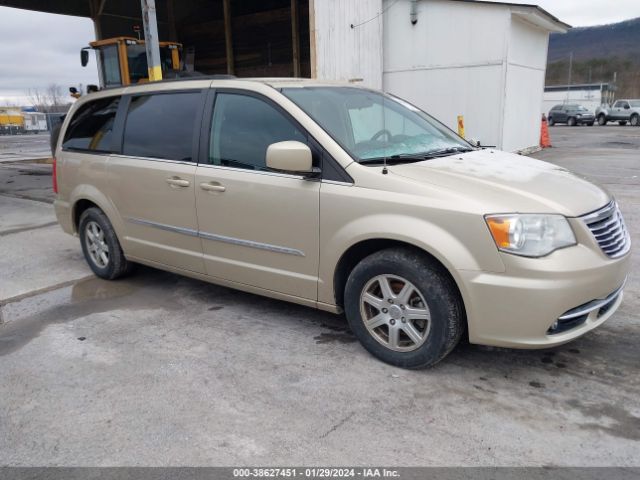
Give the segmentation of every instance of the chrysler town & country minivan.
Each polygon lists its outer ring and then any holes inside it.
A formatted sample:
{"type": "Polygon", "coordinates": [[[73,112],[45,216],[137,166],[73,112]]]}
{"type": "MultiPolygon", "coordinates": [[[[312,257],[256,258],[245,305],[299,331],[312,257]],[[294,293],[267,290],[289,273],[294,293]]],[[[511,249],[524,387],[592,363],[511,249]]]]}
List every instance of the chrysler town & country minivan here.
{"type": "Polygon", "coordinates": [[[344,315],[361,344],[377,358],[400,367],[417,368],[435,364],[451,351],[464,333],[472,343],[519,348],[541,348],[564,344],[603,324],[619,307],[630,260],[630,238],[617,203],[607,191],[555,165],[491,149],[476,148],[419,109],[400,98],[356,86],[297,79],[231,79],[201,78],[100,91],[78,100],[64,122],[54,156],[55,213],[64,231],[78,235],[87,263],[99,278],[115,279],[127,273],[134,262],[243,290],[344,315]]]}

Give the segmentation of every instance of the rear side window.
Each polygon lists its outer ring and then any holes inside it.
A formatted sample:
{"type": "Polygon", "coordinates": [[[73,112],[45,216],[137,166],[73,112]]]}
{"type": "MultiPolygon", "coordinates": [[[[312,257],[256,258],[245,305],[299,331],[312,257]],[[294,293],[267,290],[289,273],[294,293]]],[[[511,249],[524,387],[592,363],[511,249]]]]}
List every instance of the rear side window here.
{"type": "Polygon", "coordinates": [[[209,164],[256,170],[266,170],[266,151],[269,145],[283,141],[294,140],[307,144],[306,135],[297,128],[292,121],[277,109],[268,103],[256,97],[233,93],[220,93],[216,97],[210,143],[209,164]]]}
{"type": "Polygon", "coordinates": [[[192,161],[194,130],[201,101],[201,92],[166,93],[133,97],[128,111],[124,133],[123,154],[128,156],[147,157],[183,161],[192,161]]]}
{"type": "Polygon", "coordinates": [[[66,150],[78,150],[108,153],[112,151],[113,137],[113,127],[118,107],[120,101],[120,97],[110,97],[93,101],[82,105],[73,117],[66,131],[62,147],[66,150]]]}

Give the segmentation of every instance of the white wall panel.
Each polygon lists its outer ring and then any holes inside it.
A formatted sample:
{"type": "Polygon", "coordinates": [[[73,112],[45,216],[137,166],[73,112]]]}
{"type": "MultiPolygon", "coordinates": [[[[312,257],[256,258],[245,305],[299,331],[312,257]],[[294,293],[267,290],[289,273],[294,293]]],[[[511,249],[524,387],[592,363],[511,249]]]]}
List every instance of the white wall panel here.
{"type": "Polygon", "coordinates": [[[382,88],[382,39],[383,35],[382,8],[382,0],[314,0],[313,4],[315,21],[315,43],[316,73],[318,78],[323,79],[348,81],[375,88],[382,88]],[[351,28],[352,23],[356,28],[351,28]]]}
{"type": "Polygon", "coordinates": [[[410,22],[410,1],[400,0],[396,3],[391,0],[386,0],[385,5],[392,5],[384,16],[385,26],[385,37],[384,66],[385,72],[413,69],[427,69],[433,67],[495,63],[503,59],[510,11],[500,6],[441,0],[422,0],[417,3],[418,21],[414,26],[410,22]]]}
{"type": "Polygon", "coordinates": [[[545,71],[510,64],[508,68],[504,120],[503,142],[502,149],[508,151],[515,151],[539,145],[541,124],[540,104],[544,83],[545,71]]]}
{"type": "Polygon", "coordinates": [[[414,104],[430,114],[457,132],[457,115],[464,115],[465,123],[466,137],[480,139],[484,145],[499,145],[502,112],[501,108],[503,91],[501,87],[503,81],[503,65],[468,68],[448,68],[385,73],[385,90],[397,95],[414,104]]]}

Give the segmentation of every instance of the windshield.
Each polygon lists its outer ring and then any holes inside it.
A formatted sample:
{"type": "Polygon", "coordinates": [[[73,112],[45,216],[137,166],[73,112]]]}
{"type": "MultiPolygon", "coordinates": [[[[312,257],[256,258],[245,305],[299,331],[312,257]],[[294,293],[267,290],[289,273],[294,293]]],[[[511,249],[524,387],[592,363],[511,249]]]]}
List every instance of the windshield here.
{"type": "Polygon", "coordinates": [[[446,127],[417,108],[398,98],[373,91],[354,87],[305,87],[303,88],[285,88],[281,92],[293,101],[329,133],[358,162],[369,163],[375,159],[428,156],[430,154],[451,154],[461,151],[471,150],[470,145],[446,127]]]}

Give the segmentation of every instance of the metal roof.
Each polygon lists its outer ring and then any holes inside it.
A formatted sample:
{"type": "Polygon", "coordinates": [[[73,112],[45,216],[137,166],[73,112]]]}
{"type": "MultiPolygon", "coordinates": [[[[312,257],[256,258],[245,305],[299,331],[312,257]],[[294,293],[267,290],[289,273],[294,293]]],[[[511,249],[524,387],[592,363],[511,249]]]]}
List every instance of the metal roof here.
{"type": "Polygon", "coordinates": [[[44,0],[0,0],[0,6],[10,7],[29,10],[58,14],[86,17],[91,17],[90,0],[58,0],[54,1],[44,0]]]}
{"type": "MultiPolygon", "coordinates": [[[[4,6],[50,13],[69,15],[76,16],[91,17],[91,0],[58,0],[54,1],[46,0],[0,0],[0,6],[4,6]]],[[[522,4],[510,2],[501,2],[485,0],[447,0],[451,1],[482,4],[490,4],[514,7],[521,7],[535,10],[539,13],[555,23],[568,29],[572,26],[561,21],[556,17],[536,4],[522,4]]],[[[127,4],[121,0],[117,0],[118,6],[122,8],[127,4]]],[[[139,2],[131,2],[137,8],[136,13],[139,13],[139,2]]],[[[104,5],[105,0],[101,0],[100,5],[104,5]]],[[[109,2],[114,4],[113,0],[109,2]]]]}
{"type": "Polygon", "coordinates": [[[488,4],[498,5],[512,7],[520,7],[534,10],[546,17],[554,23],[558,24],[567,29],[573,28],[572,26],[564,22],[563,22],[543,8],[535,4],[525,4],[509,2],[494,1],[488,0],[447,0],[450,1],[463,2],[467,3],[488,4]]]}

